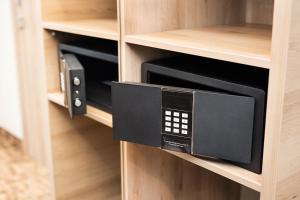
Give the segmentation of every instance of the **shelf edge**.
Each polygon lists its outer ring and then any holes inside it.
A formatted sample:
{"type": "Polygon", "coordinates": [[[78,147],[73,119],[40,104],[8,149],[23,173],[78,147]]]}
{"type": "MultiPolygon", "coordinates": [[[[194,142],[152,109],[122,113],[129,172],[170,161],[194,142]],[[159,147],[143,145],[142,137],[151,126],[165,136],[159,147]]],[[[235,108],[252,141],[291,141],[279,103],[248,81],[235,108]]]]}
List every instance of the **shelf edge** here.
{"type": "Polygon", "coordinates": [[[221,60],[231,62],[258,67],[262,68],[269,69],[271,61],[271,59],[255,57],[256,56],[236,55],[232,54],[228,52],[224,52],[216,50],[210,50],[202,48],[195,48],[186,46],[182,46],[178,45],[175,43],[170,44],[169,42],[156,42],[152,40],[149,40],[140,38],[140,35],[128,35],[126,36],[125,37],[125,42],[129,44],[133,44],[148,47],[166,50],[182,53],[209,58],[221,60]],[[230,60],[228,57],[229,55],[231,58],[230,60]]]}
{"type": "Polygon", "coordinates": [[[227,178],[233,181],[250,188],[258,192],[262,192],[262,175],[260,174],[256,174],[247,170],[241,168],[236,166],[218,161],[209,161],[199,158],[194,157],[190,155],[173,151],[165,150],[164,151],[169,153],[182,159],[192,163],[196,165],[206,169],[219,175],[227,178]],[[230,172],[230,168],[234,168],[232,167],[239,169],[232,172],[230,172]],[[249,175],[253,178],[251,179],[245,177],[249,175]],[[236,171],[239,171],[239,173],[232,173],[236,171]],[[185,158],[190,156],[190,159],[185,158]],[[229,169],[225,170],[224,167],[229,169]]]}
{"type": "Polygon", "coordinates": [[[102,39],[106,39],[115,41],[119,41],[118,33],[109,33],[93,31],[88,31],[80,29],[73,28],[72,26],[68,26],[62,25],[58,23],[52,22],[42,22],[42,25],[43,29],[57,31],[74,34],[86,36],[98,38],[102,39]]]}

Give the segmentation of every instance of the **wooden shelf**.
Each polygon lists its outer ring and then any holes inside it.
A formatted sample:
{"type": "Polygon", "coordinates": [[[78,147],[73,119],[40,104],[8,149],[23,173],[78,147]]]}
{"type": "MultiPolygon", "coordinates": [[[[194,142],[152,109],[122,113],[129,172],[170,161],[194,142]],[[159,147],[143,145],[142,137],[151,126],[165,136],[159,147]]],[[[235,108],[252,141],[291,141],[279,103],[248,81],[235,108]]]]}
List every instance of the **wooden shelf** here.
{"type": "MultiPolygon", "coordinates": [[[[112,115],[108,113],[98,109],[92,106],[87,105],[87,112],[86,116],[105,125],[109,127],[112,127],[112,115]]],[[[64,102],[64,94],[60,92],[57,92],[53,93],[48,93],[48,100],[59,105],[64,106],[62,107],[67,107],[64,102]]]]}
{"type": "Polygon", "coordinates": [[[244,26],[215,26],[203,28],[191,29],[184,29],[161,32],[132,35],[127,35],[124,40],[128,43],[146,46],[184,53],[216,59],[239,63],[249,65],[265,68],[270,68],[270,62],[271,32],[271,26],[263,25],[254,25],[248,24],[244,26]]]}
{"type": "Polygon", "coordinates": [[[46,21],[42,22],[43,28],[58,31],[88,36],[106,39],[118,41],[119,39],[118,28],[117,23],[117,19],[87,19],[83,20],[77,20],[55,21],[46,21]]]}
{"type": "Polygon", "coordinates": [[[192,156],[188,154],[165,150],[167,152],[180,158],[213,172],[241,184],[259,192],[262,190],[262,175],[256,174],[254,173],[234,165],[220,161],[208,160],[203,159],[192,156]]]}

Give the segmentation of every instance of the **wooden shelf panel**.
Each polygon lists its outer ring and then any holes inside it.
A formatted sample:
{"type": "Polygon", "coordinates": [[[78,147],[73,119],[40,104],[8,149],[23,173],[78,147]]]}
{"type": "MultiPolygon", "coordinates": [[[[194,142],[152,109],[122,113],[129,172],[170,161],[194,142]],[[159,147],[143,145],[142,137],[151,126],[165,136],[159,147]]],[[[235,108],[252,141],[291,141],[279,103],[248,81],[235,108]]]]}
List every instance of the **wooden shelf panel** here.
{"type": "Polygon", "coordinates": [[[167,152],[180,158],[213,172],[241,184],[254,190],[258,192],[262,191],[262,175],[254,173],[234,165],[220,161],[208,160],[203,159],[192,156],[188,154],[172,151],[164,150],[167,152]]]}
{"type": "MultiPolygon", "coordinates": [[[[112,127],[112,116],[111,114],[98,109],[92,106],[87,105],[87,112],[86,116],[105,125],[109,127],[112,127]]],[[[64,94],[60,92],[57,92],[53,93],[48,93],[48,100],[59,105],[64,106],[62,107],[67,107],[64,102],[64,94]]]]}
{"type": "Polygon", "coordinates": [[[119,40],[118,27],[117,19],[87,19],[83,20],[77,20],[55,21],[45,21],[42,23],[44,29],[48,29],[58,31],[88,36],[106,39],[118,41],[119,40]]]}
{"type": "Polygon", "coordinates": [[[265,68],[269,68],[270,64],[271,31],[271,26],[261,25],[254,25],[248,24],[244,26],[216,26],[193,29],[184,29],[161,32],[132,35],[127,35],[124,40],[128,43],[179,52],[216,59],[249,65],[265,68]]]}

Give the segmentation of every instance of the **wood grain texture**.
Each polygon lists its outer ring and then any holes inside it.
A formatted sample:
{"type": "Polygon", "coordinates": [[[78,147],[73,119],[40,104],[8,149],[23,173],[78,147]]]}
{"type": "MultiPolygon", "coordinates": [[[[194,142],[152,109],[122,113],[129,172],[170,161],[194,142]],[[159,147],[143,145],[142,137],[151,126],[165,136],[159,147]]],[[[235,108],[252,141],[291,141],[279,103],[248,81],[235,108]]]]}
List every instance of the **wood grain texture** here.
{"type": "Polygon", "coordinates": [[[274,4],[274,0],[246,0],[246,23],[262,24],[266,24],[270,25],[273,24],[273,20],[274,4]]]}
{"type": "Polygon", "coordinates": [[[200,27],[213,25],[228,24],[240,24],[245,22],[245,2],[238,0],[162,0],[127,0],[125,1],[121,2],[123,27],[125,34],[137,34],[155,32],[166,31],[176,29],[183,29],[200,27]],[[144,25],[146,21],[148,25],[144,25]]]}
{"type": "Polygon", "coordinates": [[[170,200],[173,199],[189,199],[224,200],[234,200],[240,198],[240,185],[231,181],[183,160],[177,158],[161,150],[145,146],[126,143],[127,149],[127,178],[128,178],[126,182],[128,190],[128,195],[126,199],[134,200],[141,199],[145,200],[160,199],[170,200]]]}
{"type": "MultiPolygon", "coordinates": [[[[280,152],[280,140],[282,132],[284,105],[284,100],[286,80],[288,67],[287,65],[288,57],[289,39],[291,23],[291,11],[293,0],[289,0],[285,1],[275,1],[274,12],[274,23],[273,25],[271,65],[269,76],[268,98],[266,116],[265,139],[264,145],[263,166],[263,189],[261,193],[261,200],[273,200],[277,199],[276,194],[277,187],[276,185],[279,166],[280,160],[279,156],[280,152]]],[[[294,165],[291,163],[287,163],[285,164],[294,165]]]]}
{"type": "Polygon", "coordinates": [[[117,19],[110,18],[112,19],[96,19],[74,20],[69,20],[51,21],[43,22],[43,28],[58,31],[75,34],[100,38],[118,41],[119,39],[118,28],[117,19]]]}
{"type": "Polygon", "coordinates": [[[219,175],[227,178],[250,188],[256,191],[260,192],[262,188],[262,176],[236,166],[220,161],[203,159],[183,153],[176,152],[172,151],[165,151],[180,158],[196,165],[206,169],[219,175]]]}
{"type": "Polygon", "coordinates": [[[287,54],[287,62],[286,64],[287,68],[285,84],[284,102],[283,106],[282,123],[279,146],[278,147],[278,161],[277,176],[276,199],[280,200],[291,199],[300,199],[300,59],[300,19],[299,15],[300,11],[300,2],[296,0],[293,0],[291,4],[290,29],[288,36],[289,36],[289,48],[287,54]]]}
{"type": "Polygon", "coordinates": [[[23,143],[26,153],[51,170],[52,163],[51,161],[50,142],[47,99],[47,81],[45,78],[46,70],[44,67],[43,40],[41,27],[40,26],[41,22],[40,17],[40,6],[39,1],[25,1],[21,4],[17,4],[15,1],[11,1],[15,4],[11,6],[13,9],[13,19],[16,37],[17,61],[18,69],[19,88],[20,92],[24,135],[23,143]],[[23,17],[24,22],[24,26],[17,26],[17,20],[22,20],[23,17]]]}
{"type": "Polygon", "coordinates": [[[96,19],[101,18],[117,18],[117,0],[89,0],[85,1],[79,0],[41,0],[42,17],[44,21],[70,20],[96,19]]]}
{"type": "MultiPolygon", "coordinates": [[[[103,124],[109,127],[112,127],[112,116],[111,114],[101,110],[89,105],[87,105],[87,112],[85,116],[103,124]]],[[[54,103],[64,107],[67,107],[67,105],[65,105],[64,94],[60,92],[55,92],[51,93],[48,93],[48,100],[54,103]]]]}
{"type": "Polygon", "coordinates": [[[50,104],[51,132],[54,172],[56,199],[70,199],[74,200],[78,199],[121,199],[120,153],[119,142],[112,140],[112,136],[111,129],[93,121],[83,117],[79,117],[73,120],[69,120],[68,112],[63,108],[56,105],[50,104]]]}
{"type": "Polygon", "coordinates": [[[266,68],[270,67],[271,30],[270,26],[247,25],[245,26],[216,26],[204,28],[192,29],[183,29],[161,32],[126,36],[125,41],[129,43],[152,47],[190,54],[200,56],[217,59],[233,62],[256,66],[266,68]]]}

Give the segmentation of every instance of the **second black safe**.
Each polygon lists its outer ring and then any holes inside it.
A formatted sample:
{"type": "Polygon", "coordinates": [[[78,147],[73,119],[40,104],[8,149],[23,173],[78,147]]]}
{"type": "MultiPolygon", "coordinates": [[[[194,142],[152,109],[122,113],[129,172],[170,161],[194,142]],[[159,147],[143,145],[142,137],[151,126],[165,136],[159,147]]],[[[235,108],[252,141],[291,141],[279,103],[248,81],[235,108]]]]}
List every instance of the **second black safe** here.
{"type": "Polygon", "coordinates": [[[112,86],[112,98],[114,138],[120,140],[188,153],[197,156],[209,157],[226,160],[256,173],[261,173],[261,169],[264,134],[265,101],[268,79],[268,71],[263,69],[210,59],[191,56],[177,56],[151,62],[147,62],[142,65],[142,83],[120,83],[114,82],[112,86]]]}
{"type": "MultiPolygon", "coordinates": [[[[59,44],[59,50],[61,59],[65,59],[63,55],[72,55],[73,58],[83,69],[84,74],[81,74],[81,76],[77,76],[74,78],[80,78],[81,84],[85,86],[79,92],[78,87],[75,87],[76,91],[71,91],[70,94],[75,94],[72,96],[80,96],[76,93],[81,93],[84,91],[85,96],[80,99],[86,99],[87,104],[94,106],[103,110],[107,112],[111,112],[112,107],[111,102],[111,81],[118,81],[118,49],[117,42],[108,40],[89,38],[82,39],[77,39],[72,41],[59,44]]],[[[68,103],[70,108],[74,107],[74,115],[76,110],[83,110],[84,104],[82,104],[78,107],[75,106],[75,98],[68,103]]],[[[71,83],[72,88],[74,88],[73,77],[71,81],[66,75],[66,83],[71,83]]],[[[79,112],[77,113],[81,114],[84,112],[79,112]]],[[[68,95],[69,97],[73,95],[68,95]]],[[[72,62],[75,66],[74,62],[72,62]]]]}

